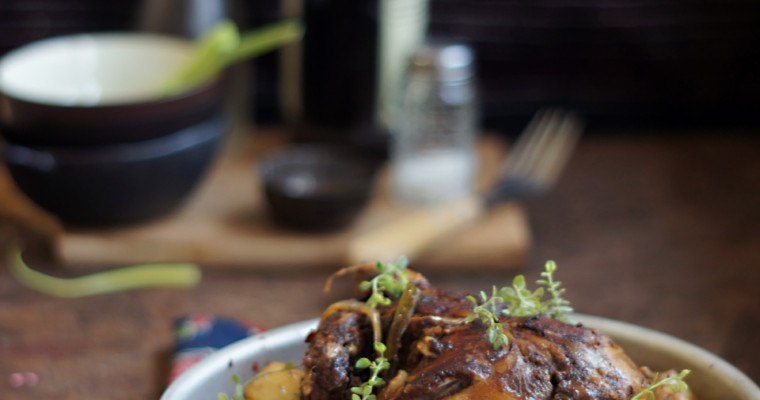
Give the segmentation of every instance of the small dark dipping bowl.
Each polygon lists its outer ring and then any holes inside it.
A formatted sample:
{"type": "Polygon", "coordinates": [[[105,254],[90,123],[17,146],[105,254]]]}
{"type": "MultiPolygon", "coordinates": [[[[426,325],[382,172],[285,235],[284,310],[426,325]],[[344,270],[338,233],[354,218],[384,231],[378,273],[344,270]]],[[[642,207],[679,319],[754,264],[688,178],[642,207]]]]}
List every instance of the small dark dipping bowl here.
{"type": "Polygon", "coordinates": [[[266,157],[259,164],[266,199],[272,215],[276,221],[288,227],[301,230],[316,231],[334,230],[348,226],[366,206],[372,194],[375,178],[376,164],[351,149],[332,145],[312,144],[300,144],[291,146],[266,157]]]}

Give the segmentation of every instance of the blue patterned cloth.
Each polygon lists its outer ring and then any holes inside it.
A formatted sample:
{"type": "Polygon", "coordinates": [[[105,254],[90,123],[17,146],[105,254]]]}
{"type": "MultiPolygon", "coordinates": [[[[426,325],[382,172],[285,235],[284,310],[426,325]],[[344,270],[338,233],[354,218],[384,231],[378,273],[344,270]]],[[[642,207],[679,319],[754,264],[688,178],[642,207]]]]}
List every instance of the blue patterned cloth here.
{"type": "Polygon", "coordinates": [[[178,319],[175,323],[175,345],[171,368],[169,375],[169,381],[173,380],[190,367],[222,347],[266,330],[264,328],[255,324],[241,322],[237,320],[206,314],[192,314],[178,319]]]}

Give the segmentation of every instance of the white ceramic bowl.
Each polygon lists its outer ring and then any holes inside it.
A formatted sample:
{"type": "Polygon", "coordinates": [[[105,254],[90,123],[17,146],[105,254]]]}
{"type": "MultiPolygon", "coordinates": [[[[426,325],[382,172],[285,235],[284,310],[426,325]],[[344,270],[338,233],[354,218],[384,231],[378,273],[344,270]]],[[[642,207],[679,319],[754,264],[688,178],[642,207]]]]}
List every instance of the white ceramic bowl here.
{"type": "Polygon", "coordinates": [[[131,103],[152,100],[159,97],[162,84],[192,57],[193,43],[186,40],[155,34],[130,32],[118,33],[78,34],[51,38],[32,43],[8,53],[0,62],[0,88],[7,95],[35,103],[62,106],[98,106],[131,103]]]}
{"type": "MultiPolygon", "coordinates": [[[[688,368],[693,372],[686,378],[688,383],[700,400],[760,400],[760,388],[740,371],[719,357],[696,346],[660,332],[618,321],[579,314],[576,318],[587,326],[601,330],[613,338],[639,365],[646,365],[654,370],[679,369],[688,368]]],[[[252,366],[255,362],[262,367],[270,361],[292,361],[300,364],[306,348],[304,340],[307,334],[316,327],[318,320],[313,319],[281,327],[235,343],[217,352],[185,372],[169,386],[160,400],[183,400],[216,399],[219,393],[234,393],[233,374],[237,374],[244,382],[254,375],[252,366]]]]}

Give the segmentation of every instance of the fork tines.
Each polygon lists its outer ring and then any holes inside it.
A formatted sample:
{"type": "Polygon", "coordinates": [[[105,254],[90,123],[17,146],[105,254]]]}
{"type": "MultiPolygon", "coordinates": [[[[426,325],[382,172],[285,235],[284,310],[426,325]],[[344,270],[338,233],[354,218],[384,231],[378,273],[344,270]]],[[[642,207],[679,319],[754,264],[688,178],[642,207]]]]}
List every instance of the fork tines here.
{"type": "Polygon", "coordinates": [[[500,178],[499,187],[536,193],[544,192],[553,187],[573,151],[582,131],[582,121],[575,113],[558,108],[546,108],[538,111],[520,135],[501,166],[499,174],[500,178]]]}

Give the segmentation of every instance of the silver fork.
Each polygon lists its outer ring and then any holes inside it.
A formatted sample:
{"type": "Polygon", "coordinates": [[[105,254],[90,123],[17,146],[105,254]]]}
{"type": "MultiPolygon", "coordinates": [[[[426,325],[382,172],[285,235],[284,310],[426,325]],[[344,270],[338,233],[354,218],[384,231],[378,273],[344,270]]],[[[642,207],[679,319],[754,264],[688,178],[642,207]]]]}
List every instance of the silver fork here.
{"type": "Polygon", "coordinates": [[[474,194],[428,208],[414,211],[374,230],[358,235],[349,242],[345,259],[349,265],[366,262],[392,262],[403,256],[412,259],[432,245],[466,225],[484,216],[489,208],[498,203],[519,198],[543,194],[553,187],[573,151],[582,130],[582,123],[575,114],[558,109],[545,109],[538,112],[520,135],[499,169],[499,177],[495,186],[487,194],[474,194]]]}
{"type": "Polygon", "coordinates": [[[543,194],[552,189],[574,150],[582,130],[582,123],[579,117],[574,113],[555,108],[541,110],[537,112],[518,138],[499,169],[499,179],[496,185],[484,196],[487,207],[500,202],[516,198],[543,194]]]}

